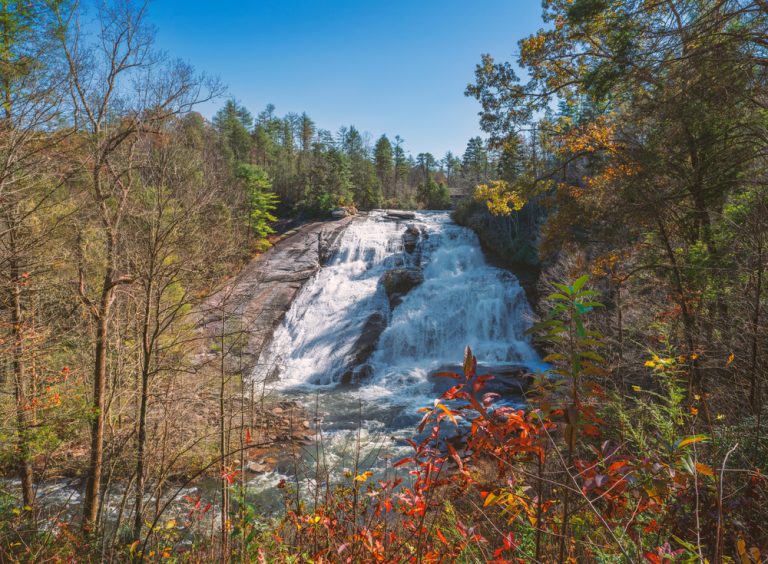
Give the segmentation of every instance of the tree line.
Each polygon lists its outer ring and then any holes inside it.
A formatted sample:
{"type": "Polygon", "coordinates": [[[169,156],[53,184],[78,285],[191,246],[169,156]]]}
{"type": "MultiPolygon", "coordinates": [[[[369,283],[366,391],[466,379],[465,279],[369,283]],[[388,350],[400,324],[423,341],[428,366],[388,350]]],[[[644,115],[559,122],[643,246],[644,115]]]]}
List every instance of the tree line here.
{"type": "Polygon", "coordinates": [[[214,116],[212,123],[222,139],[222,152],[233,165],[246,164],[259,167],[268,177],[283,214],[307,213],[316,214],[347,206],[362,208],[446,209],[451,206],[450,194],[463,195],[471,193],[477,184],[495,176],[497,170],[503,168],[501,154],[490,149],[480,137],[470,139],[463,155],[459,157],[449,151],[440,159],[429,153],[418,153],[415,157],[406,151],[404,139],[397,135],[392,140],[385,134],[373,141],[369,134],[361,132],[353,126],[344,126],[334,133],[318,127],[306,113],[277,116],[273,104],[269,105],[255,117],[236,100],[230,99],[214,116]]]}

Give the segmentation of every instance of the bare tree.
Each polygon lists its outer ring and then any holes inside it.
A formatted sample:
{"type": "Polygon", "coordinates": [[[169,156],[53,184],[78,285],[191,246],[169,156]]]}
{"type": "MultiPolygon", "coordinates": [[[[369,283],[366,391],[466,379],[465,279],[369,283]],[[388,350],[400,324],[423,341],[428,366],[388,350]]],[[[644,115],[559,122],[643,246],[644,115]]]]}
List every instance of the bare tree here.
{"type": "Polygon", "coordinates": [[[123,225],[130,196],[137,183],[136,172],[146,157],[139,142],[143,137],[153,134],[166,121],[189,110],[218,91],[218,86],[204,77],[197,77],[190,66],[179,61],[170,61],[153,49],[153,32],[146,22],[147,3],[135,3],[128,0],[114,0],[100,5],[97,15],[99,30],[96,42],[92,45],[85,44],[80,35],[82,10],[61,17],[61,24],[69,30],[62,43],[68,65],[72,110],[72,123],[81,134],[81,153],[88,217],[96,226],[95,241],[85,242],[81,257],[79,268],[78,294],[96,328],[93,343],[93,387],[90,456],[83,508],[83,529],[93,530],[97,527],[101,490],[107,381],[107,362],[112,308],[119,286],[133,284],[135,277],[124,260],[123,225]]]}
{"type": "MultiPolygon", "coordinates": [[[[62,110],[64,76],[59,71],[58,49],[53,38],[58,26],[49,2],[34,1],[12,6],[3,2],[0,29],[3,39],[3,63],[0,67],[0,95],[3,109],[0,118],[0,282],[2,293],[0,313],[7,318],[8,338],[0,341],[10,343],[9,353],[15,401],[17,441],[16,456],[24,506],[34,507],[34,481],[32,439],[35,416],[34,370],[27,365],[36,345],[31,324],[31,297],[34,289],[45,283],[45,265],[41,258],[42,250],[60,223],[61,214],[54,210],[66,173],[57,156],[69,131],[53,127],[62,110]]],[[[56,1],[54,7],[66,9],[56,1]]]]}

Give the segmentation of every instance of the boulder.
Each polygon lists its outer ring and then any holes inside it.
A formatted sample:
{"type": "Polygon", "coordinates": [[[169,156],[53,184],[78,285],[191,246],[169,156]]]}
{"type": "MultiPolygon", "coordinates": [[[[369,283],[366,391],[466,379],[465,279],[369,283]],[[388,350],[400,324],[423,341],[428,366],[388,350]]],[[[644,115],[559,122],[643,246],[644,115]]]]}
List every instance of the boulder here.
{"type": "Polygon", "coordinates": [[[344,207],[340,207],[335,209],[331,212],[331,216],[335,219],[342,219],[347,217],[357,215],[357,209],[353,206],[346,206],[344,207]]]}
{"type": "Polygon", "coordinates": [[[414,225],[408,225],[406,230],[402,237],[403,245],[406,252],[410,254],[414,253],[418,245],[419,241],[421,237],[421,231],[414,225]]]}
{"type": "Polygon", "coordinates": [[[373,367],[368,363],[347,370],[342,376],[340,382],[344,386],[351,386],[356,385],[372,377],[373,375],[373,367]]]}
{"type": "MultiPolygon", "coordinates": [[[[529,371],[525,366],[517,365],[477,365],[477,375],[491,374],[493,378],[485,383],[483,393],[494,392],[504,397],[517,396],[523,396],[530,384],[530,380],[528,376],[529,371]]],[[[451,378],[434,376],[438,373],[450,372],[462,375],[463,371],[462,365],[447,365],[429,374],[429,376],[433,383],[433,389],[436,394],[442,394],[462,380],[456,380],[451,378]]]]}
{"type": "Polygon", "coordinates": [[[270,469],[269,465],[263,462],[249,461],[246,464],[246,469],[250,472],[257,474],[265,473],[269,471],[270,469]]]}
{"type": "Polygon", "coordinates": [[[339,209],[335,209],[331,212],[331,216],[335,219],[341,219],[346,217],[350,215],[348,211],[347,210],[342,208],[337,208],[339,209]]]}
{"type": "Polygon", "coordinates": [[[417,268],[398,268],[386,272],[382,278],[382,283],[391,305],[399,298],[401,301],[404,295],[423,282],[423,275],[421,270],[417,268]]]}

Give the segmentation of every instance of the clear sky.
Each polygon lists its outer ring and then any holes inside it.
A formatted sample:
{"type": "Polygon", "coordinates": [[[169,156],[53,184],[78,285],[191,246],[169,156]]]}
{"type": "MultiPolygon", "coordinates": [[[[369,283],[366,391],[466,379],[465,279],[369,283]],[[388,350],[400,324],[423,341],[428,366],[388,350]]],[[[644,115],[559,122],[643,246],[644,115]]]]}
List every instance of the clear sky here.
{"type": "MultiPolygon", "coordinates": [[[[477,114],[480,104],[462,94],[467,83],[473,80],[474,69],[483,52],[503,61],[517,59],[517,41],[542,27],[539,0],[301,0],[154,0],[150,13],[160,47],[194,65],[199,70],[219,77],[228,88],[228,96],[237,99],[255,115],[269,103],[275,104],[278,115],[306,111],[319,127],[335,131],[342,125],[353,125],[375,138],[384,132],[391,138],[398,134],[405,139],[405,148],[413,154],[429,151],[439,157],[449,150],[461,155],[469,138],[480,133],[477,114]]],[[[209,118],[224,101],[220,100],[199,109],[209,118]]]]}

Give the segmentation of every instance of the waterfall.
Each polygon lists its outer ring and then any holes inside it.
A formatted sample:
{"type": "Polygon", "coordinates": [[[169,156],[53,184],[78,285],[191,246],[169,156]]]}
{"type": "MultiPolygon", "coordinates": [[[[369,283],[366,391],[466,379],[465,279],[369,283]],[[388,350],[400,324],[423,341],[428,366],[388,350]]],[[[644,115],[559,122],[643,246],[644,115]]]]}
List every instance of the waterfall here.
{"type": "Polygon", "coordinates": [[[514,275],[486,263],[476,235],[472,231],[454,224],[447,213],[437,212],[418,213],[412,221],[392,221],[382,212],[371,212],[368,216],[352,222],[342,236],[333,258],[301,291],[282,323],[275,331],[271,345],[262,353],[255,378],[276,379],[275,385],[285,392],[328,393],[336,388],[349,365],[353,347],[370,317],[376,312],[387,324],[367,362],[369,369],[357,388],[335,393],[353,395],[356,400],[395,403],[408,410],[423,404],[434,395],[429,380],[429,373],[442,366],[461,363],[465,347],[470,345],[481,363],[537,367],[540,361],[524,332],[530,324],[530,310],[523,291],[514,275]],[[423,270],[423,283],[412,289],[393,310],[380,280],[391,269],[417,266],[423,270]],[[404,249],[403,236],[409,225],[414,226],[423,234],[417,251],[411,254],[404,249]]]}

